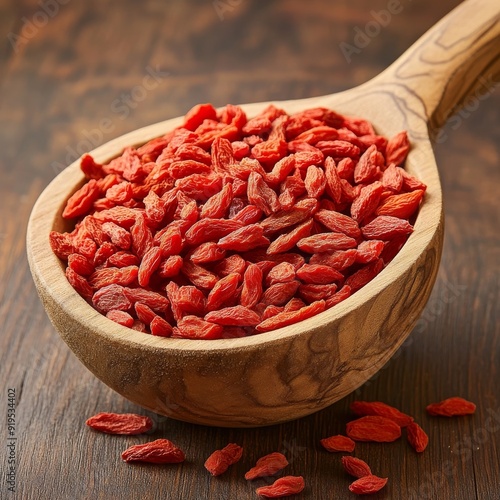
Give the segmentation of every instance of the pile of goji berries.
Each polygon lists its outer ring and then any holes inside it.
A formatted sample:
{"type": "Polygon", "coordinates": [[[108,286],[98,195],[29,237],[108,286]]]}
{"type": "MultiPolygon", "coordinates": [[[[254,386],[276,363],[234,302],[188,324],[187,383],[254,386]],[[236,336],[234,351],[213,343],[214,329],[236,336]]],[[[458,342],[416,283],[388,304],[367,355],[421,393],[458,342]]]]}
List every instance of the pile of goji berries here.
{"type": "Polygon", "coordinates": [[[406,131],[388,140],[377,134],[367,120],[340,115],[326,108],[310,109],[290,116],[272,105],[250,120],[239,106],[228,105],[219,111],[207,103],[191,109],[182,126],[137,148],[127,147],[120,156],[101,166],[88,154],[82,157],[81,168],[88,181],[68,199],[62,216],[76,221],[75,229],[68,233],[51,232],[49,241],[56,255],[67,262],[66,277],[77,292],[98,310],[117,323],[155,335],[202,339],[234,338],[272,330],[309,318],[344,300],[374,278],[396,255],[412,231],[412,221],[427,187],[402,168],[410,147],[406,131]]]}
{"type": "MultiPolygon", "coordinates": [[[[322,447],[330,452],[352,453],[355,449],[356,441],[371,442],[393,442],[401,437],[401,429],[405,428],[408,442],[419,453],[423,452],[428,444],[428,436],[412,417],[387,404],[380,402],[355,401],[351,405],[351,410],[358,418],[348,423],[346,427],[346,435],[336,435],[320,440],[322,447]]],[[[143,462],[156,464],[181,463],[186,459],[183,450],[167,439],[157,439],[146,443],[131,446],[122,453],[122,459],[126,462],[143,462]]],[[[86,421],[87,425],[95,430],[109,434],[132,435],[145,433],[152,429],[153,423],[150,417],[132,414],[99,413],[86,421]]],[[[348,486],[351,492],[361,495],[376,493],[386,486],[388,479],[374,475],[369,465],[362,459],[345,454],[341,459],[342,466],[347,473],[357,479],[348,486]]],[[[205,460],[204,467],[214,476],[218,476],[226,472],[230,466],[238,462],[243,456],[243,448],[235,443],[230,443],[223,448],[215,451],[205,460]]],[[[290,465],[286,456],[279,452],[273,452],[258,459],[255,465],[244,476],[247,481],[274,476],[290,465]]],[[[256,493],[260,496],[271,498],[278,498],[296,494],[305,489],[304,477],[287,475],[275,480],[272,484],[257,488],[256,493]]],[[[459,397],[451,397],[440,402],[428,405],[426,409],[429,415],[450,417],[475,414],[476,404],[459,397]]]]}

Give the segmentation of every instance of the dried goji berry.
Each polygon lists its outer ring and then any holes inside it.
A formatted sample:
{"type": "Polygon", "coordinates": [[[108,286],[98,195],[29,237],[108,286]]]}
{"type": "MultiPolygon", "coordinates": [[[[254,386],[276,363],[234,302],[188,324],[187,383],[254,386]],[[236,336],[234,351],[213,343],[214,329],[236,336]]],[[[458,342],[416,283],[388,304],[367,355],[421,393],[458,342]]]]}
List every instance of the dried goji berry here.
{"type": "Polygon", "coordinates": [[[316,166],[312,165],[308,167],[306,175],[304,180],[307,193],[309,197],[314,198],[319,198],[323,193],[325,189],[326,185],[326,180],[324,170],[316,166]]]}
{"type": "Polygon", "coordinates": [[[385,417],[369,415],[357,419],[347,423],[346,430],[347,435],[352,439],[357,441],[392,442],[401,437],[401,428],[395,421],[385,417]]]}
{"type": "Polygon", "coordinates": [[[351,266],[356,262],[357,254],[357,249],[349,249],[344,251],[337,251],[320,253],[316,253],[312,255],[309,261],[310,264],[320,264],[327,265],[339,271],[343,271],[351,266]]]}
{"type": "Polygon", "coordinates": [[[261,300],[264,304],[269,305],[276,305],[278,306],[283,305],[287,302],[294,296],[300,285],[300,282],[296,280],[292,280],[292,281],[284,283],[276,283],[267,288],[264,292],[261,300]]]}
{"type": "Polygon", "coordinates": [[[111,310],[106,313],[106,317],[117,323],[127,327],[132,327],[134,323],[134,318],[129,314],[125,311],[115,310],[111,310]]]}
{"type": "Polygon", "coordinates": [[[99,197],[100,193],[99,185],[95,179],[91,179],[71,196],[67,202],[66,206],[63,211],[62,216],[65,218],[73,218],[87,214],[94,202],[99,197]]]}
{"type": "Polygon", "coordinates": [[[405,427],[413,422],[413,417],[403,413],[396,408],[382,402],[374,401],[375,402],[357,401],[353,401],[350,406],[351,411],[358,416],[376,415],[391,419],[401,427],[405,427]]]}
{"type": "Polygon", "coordinates": [[[233,196],[232,184],[230,182],[224,186],[220,192],[214,195],[207,200],[202,207],[200,214],[200,218],[222,218],[226,213],[231,203],[233,196]]]}
{"type": "Polygon", "coordinates": [[[252,310],[241,305],[236,305],[238,306],[227,307],[212,311],[206,314],[204,320],[210,322],[225,326],[255,326],[260,322],[260,318],[259,314],[252,310]]]}
{"type": "Polygon", "coordinates": [[[330,308],[344,300],[350,296],[352,292],[350,286],[346,285],[344,285],[341,289],[330,297],[329,297],[325,299],[326,307],[326,308],[330,308]]]}
{"type": "Polygon", "coordinates": [[[156,315],[154,311],[147,305],[140,302],[134,303],[134,308],[138,319],[144,323],[149,325],[156,315]]]}
{"type": "Polygon", "coordinates": [[[269,272],[266,277],[265,283],[268,287],[276,283],[286,283],[294,280],[296,275],[295,268],[291,263],[287,262],[282,262],[273,267],[269,272]]]}
{"type": "Polygon", "coordinates": [[[93,291],[92,287],[86,279],[75,271],[71,267],[67,267],[65,273],[66,277],[68,281],[73,287],[84,299],[90,300],[93,295],[93,291]]]}
{"type": "Polygon", "coordinates": [[[280,498],[286,496],[294,495],[300,493],[305,487],[305,483],[302,476],[285,476],[278,479],[271,485],[257,488],[256,493],[267,498],[280,498]]]}
{"type": "Polygon", "coordinates": [[[150,327],[151,334],[155,336],[168,337],[172,336],[173,329],[171,325],[164,319],[157,315],[151,320],[150,327]]]}
{"type": "Polygon", "coordinates": [[[210,291],[207,298],[206,307],[206,311],[213,311],[229,304],[227,303],[238,299],[236,292],[239,284],[240,276],[238,273],[231,273],[218,281],[210,291]]]}
{"type": "Polygon", "coordinates": [[[360,478],[355,481],[349,486],[349,490],[354,493],[359,494],[370,494],[375,493],[381,490],[387,483],[388,479],[379,477],[374,475],[368,475],[360,478]]]}
{"type": "Polygon", "coordinates": [[[396,193],[400,191],[403,185],[403,170],[399,167],[393,164],[390,164],[383,173],[382,178],[382,183],[384,187],[389,189],[396,193]]]}
{"type": "Polygon", "coordinates": [[[419,189],[405,193],[397,194],[388,197],[381,202],[375,211],[376,215],[386,215],[400,218],[401,219],[406,219],[412,216],[416,211],[424,194],[424,191],[419,189]]]}
{"type": "Polygon", "coordinates": [[[165,260],[161,262],[157,272],[160,277],[165,278],[171,278],[177,276],[181,270],[183,266],[183,258],[179,255],[174,255],[169,257],[165,260]]]}
{"type": "Polygon", "coordinates": [[[216,273],[221,276],[225,276],[231,273],[238,273],[241,277],[245,270],[246,266],[246,262],[239,254],[234,254],[224,259],[214,267],[216,273]]]}
{"type": "Polygon", "coordinates": [[[140,288],[135,288],[123,287],[123,293],[131,303],[139,302],[144,304],[153,309],[151,310],[164,312],[168,310],[170,304],[168,299],[163,295],[157,292],[140,288]]]}
{"type": "Polygon", "coordinates": [[[193,263],[189,261],[184,261],[182,266],[181,271],[189,280],[193,284],[198,287],[204,289],[210,289],[214,287],[218,280],[217,276],[212,273],[203,267],[193,263]]]}
{"type": "Polygon", "coordinates": [[[132,303],[127,296],[125,292],[125,288],[116,284],[112,284],[99,289],[92,295],[92,302],[95,308],[101,312],[106,313],[111,310],[128,310],[132,307],[132,303]]]}
{"type": "Polygon", "coordinates": [[[325,300],[321,300],[315,302],[296,311],[283,311],[270,318],[263,321],[256,326],[256,330],[260,332],[264,332],[290,325],[309,318],[325,310],[325,300]]]}
{"type": "Polygon", "coordinates": [[[314,219],[322,224],[327,228],[334,232],[338,232],[343,233],[353,238],[358,238],[361,234],[358,224],[354,219],[339,212],[321,209],[314,214],[314,219]]]}
{"type": "Polygon", "coordinates": [[[349,474],[357,478],[361,478],[367,476],[372,475],[371,470],[368,464],[364,461],[358,458],[350,456],[343,456],[341,459],[344,470],[349,474]]]}
{"type": "Polygon", "coordinates": [[[384,242],[379,240],[366,240],[361,242],[358,246],[356,250],[356,262],[361,264],[365,264],[373,261],[378,259],[385,247],[384,242]]]}
{"type": "Polygon", "coordinates": [[[183,451],[169,440],[165,439],[157,439],[157,440],[143,444],[134,445],[125,450],[122,454],[122,459],[126,462],[143,462],[160,464],[171,463],[182,463],[185,459],[185,455],[183,451]]]}
{"type": "Polygon", "coordinates": [[[137,266],[139,265],[139,258],[135,255],[129,252],[125,251],[119,251],[109,256],[107,260],[107,265],[114,267],[125,267],[134,265],[137,266]]]}
{"type": "Polygon", "coordinates": [[[362,187],[358,196],[354,199],[350,210],[352,218],[359,223],[364,220],[373,213],[374,213],[379,203],[381,195],[384,189],[382,182],[377,181],[362,187]]]}
{"type": "Polygon", "coordinates": [[[356,240],[342,233],[319,233],[317,234],[303,238],[297,242],[297,247],[301,250],[308,253],[332,252],[336,250],[343,250],[356,247],[357,243],[356,240]]]}
{"type": "Polygon", "coordinates": [[[429,440],[428,436],[422,428],[417,424],[417,423],[413,422],[406,427],[407,439],[410,444],[415,450],[417,452],[423,452],[427,446],[429,440]]]}
{"type": "Polygon", "coordinates": [[[212,105],[207,103],[208,104],[199,104],[195,106],[185,115],[184,122],[182,128],[193,131],[205,120],[215,120],[217,116],[216,109],[212,105]]]}
{"type": "Polygon", "coordinates": [[[248,471],[245,475],[245,479],[249,480],[253,480],[260,477],[265,477],[274,475],[285,468],[289,463],[285,456],[281,453],[277,452],[273,452],[258,459],[255,466],[248,471]]]}
{"type": "Polygon", "coordinates": [[[238,462],[241,458],[243,453],[243,448],[235,443],[230,443],[220,450],[214,451],[206,460],[204,464],[205,468],[214,476],[222,475],[229,467],[231,465],[238,462]]]}
{"type": "Polygon", "coordinates": [[[142,260],[139,267],[138,276],[138,281],[139,285],[143,287],[147,287],[151,278],[152,274],[157,270],[161,262],[162,256],[162,251],[160,247],[153,246],[147,251],[142,260]]]}
{"type": "Polygon", "coordinates": [[[328,284],[304,284],[300,285],[298,292],[301,298],[303,298],[307,303],[311,303],[320,300],[327,300],[334,296],[337,289],[337,285],[333,283],[328,284]]]}
{"type": "Polygon", "coordinates": [[[137,266],[128,266],[121,268],[106,268],[98,269],[89,276],[89,284],[96,290],[111,284],[115,284],[125,286],[130,284],[137,280],[139,270],[137,266]]]}
{"type": "Polygon", "coordinates": [[[297,277],[303,282],[307,284],[329,284],[344,279],[343,275],[338,271],[331,267],[326,265],[316,264],[305,264],[297,270],[297,277]]]}
{"type": "Polygon", "coordinates": [[[88,276],[93,273],[95,269],[93,263],[86,257],[82,255],[74,253],[68,256],[68,267],[74,270],[78,274],[82,276],[88,276]]]}
{"type": "Polygon", "coordinates": [[[375,260],[364,266],[346,278],[345,285],[349,286],[352,292],[356,291],[364,286],[374,278],[382,270],[384,266],[384,262],[380,259],[375,260]]]}
{"type": "Polygon", "coordinates": [[[257,223],[262,217],[262,211],[257,207],[253,205],[247,205],[234,215],[232,219],[239,221],[246,225],[257,223]]]}
{"type": "Polygon", "coordinates": [[[364,183],[368,183],[373,181],[378,178],[379,170],[376,159],[377,149],[376,145],[371,145],[361,156],[355,167],[354,172],[354,180],[356,184],[364,183]]]}
{"type": "Polygon", "coordinates": [[[335,435],[320,440],[321,445],[329,452],[353,452],[355,448],[355,442],[347,436],[339,435],[335,435]]]}
{"type": "Polygon", "coordinates": [[[131,228],[130,233],[132,237],[132,248],[135,254],[142,258],[151,247],[153,244],[153,239],[151,231],[146,224],[145,219],[141,212],[136,215],[136,220],[134,224],[131,228]]]}
{"type": "Polygon", "coordinates": [[[313,219],[309,219],[295,227],[293,230],[288,233],[282,234],[275,239],[267,248],[267,252],[269,255],[278,254],[282,254],[293,248],[297,243],[299,241],[309,236],[312,230],[314,223],[313,219]]]}
{"type": "Polygon", "coordinates": [[[426,410],[429,415],[436,416],[446,416],[448,417],[474,414],[477,406],[473,403],[460,397],[452,397],[436,403],[433,403],[427,406],[426,410]]]}
{"type": "Polygon", "coordinates": [[[50,245],[53,252],[62,260],[67,260],[70,255],[78,252],[74,245],[71,236],[67,233],[59,233],[55,231],[51,231],[49,237],[50,245]]]}
{"type": "Polygon", "coordinates": [[[262,176],[255,172],[252,172],[248,178],[248,182],[247,195],[248,199],[251,203],[259,208],[267,215],[277,212],[281,207],[276,192],[267,185],[262,176]]]}
{"type": "Polygon", "coordinates": [[[397,134],[388,141],[386,148],[386,155],[387,163],[389,164],[393,163],[397,166],[401,165],[407,157],[410,147],[408,136],[406,132],[402,131],[397,134]]]}
{"type": "Polygon", "coordinates": [[[251,224],[240,228],[219,239],[218,244],[219,247],[225,250],[229,250],[243,252],[264,246],[268,246],[270,242],[269,239],[264,236],[263,228],[258,224],[251,224]]]}
{"type": "Polygon", "coordinates": [[[408,221],[387,215],[380,215],[374,219],[369,223],[362,227],[363,236],[367,239],[389,240],[397,236],[410,234],[413,230],[413,226],[408,221]]]}
{"type": "Polygon", "coordinates": [[[218,219],[204,218],[197,222],[189,228],[185,235],[186,241],[190,246],[195,246],[207,241],[216,241],[230,233],[242,227],[244,224],[240,221],[232,219],[218,219]]]}
{"type": "Polygon", "coordinates": [[[86,420],[86,425],[97,431],[110,434],[131,435],[141,434],[151,430],[153,426],[153,422],[150,418],[146,416],[128,413],[124,414],[111,413],[107,412],[101,412],[86,420]]]}
{"type": "MultiPolygon", "coordinates": [[[[187,315],[177,321],[177,327],[179,334],[182,338],[201,339],[216,339],[221,338],[223,330],[221,326],[207,321],[192,315],[187,315]]],[[[172,335],[175,336],[175,331],[172,335]]]]}
{"type": "Polygon", "coordinates": [[[251,309],[260,301],[262,295],[263,285],[263,274],[259,266],[255,264],[249,264],[245,271],[243,278],[243,284],[240,297],[240,304],[251,309]]]}

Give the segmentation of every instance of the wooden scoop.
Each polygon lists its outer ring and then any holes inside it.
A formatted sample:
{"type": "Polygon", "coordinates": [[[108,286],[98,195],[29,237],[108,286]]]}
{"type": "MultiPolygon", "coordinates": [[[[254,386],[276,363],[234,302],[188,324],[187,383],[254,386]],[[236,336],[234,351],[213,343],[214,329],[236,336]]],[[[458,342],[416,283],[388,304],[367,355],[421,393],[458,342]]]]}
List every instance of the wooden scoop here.
{"type": "MultiPolygon", "coordinates": [[[[345,301],[317,316],[286,328],[245,338],[209,341],[158,338],[122,327],[99,314],[74,291],[65,278],[63,266],[49,248],[49,230],[66,230],[67,226],[61,215],[66,200],[84,181],[77,161],[67,168],[44,191],[34,207],[28,227],[27,246],[30,265],[37,288],[49,316],[62,337],[81,360],[94,374],[123,396],[153,411],[182,420],[204,424],[240,427],[272,424],[297,418],[321,409],[350,393],[376,373],[404,341],[422,312],[436,278],[443,241],[443,214],[440,183],[430,139],[465,99],[482,100],[499,76],[500,4],[499,0],[467,0],[436,25],[384,72],[369,82],[351,90],[323,97],[272,103],[291,113],[322,105],[347,115],[361,116],[373,122],[379,134],[390,136],[407,129],[413,146],[405,167],[424,182],[428,188],[411,236],[399,254],[374,280],[345,301]]],[[[97,148],[92,154],[98,162],[104,163],[120,153],[124,147],[143,143],[180,125],[184,119],[176,118],[137,130],[97,148]]],[[[250,118],[270,103],[243,105],[250,118]]]]}

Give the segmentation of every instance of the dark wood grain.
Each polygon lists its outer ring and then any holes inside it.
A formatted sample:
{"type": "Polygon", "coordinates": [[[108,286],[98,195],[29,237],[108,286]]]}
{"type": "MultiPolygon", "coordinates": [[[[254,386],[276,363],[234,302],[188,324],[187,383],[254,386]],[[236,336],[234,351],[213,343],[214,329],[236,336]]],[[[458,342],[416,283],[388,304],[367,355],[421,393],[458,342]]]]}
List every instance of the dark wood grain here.
{"type": "MultiPolygon", "coordinates": [[[[241,477],[259,456],[275,450],[284,451],[290,462],[287,473],[304,475],[308,486],[301,499],[348,498],[349,480],[341,470],[339,457],[320,450],[318,439],[344,431],[350,401],[359,399],[386,401],[415,416],[430,435],[429,448],[419,457],[403,441],[387,445],[359,444],[355,455],[365,459],[379,475],[391,478],[386,490],[373,498],[400,499],[498,499],[500,488],[500,361],[498,192],[499,173],[498,78],[484,81],[483,93],[442,130],[435,151],[442,178],[446,220],[445,245],[438,279],[427,307],[410,338],[386,366],[354,394],[316,414],[291,423],[260,429],[222,429],[190,425],[150,414],[158,424],[151,437],[167,437],[185,448],[189,460],[180,467],[127,466],[118,457],[128,445],[146,441],[144,437],[122,438],[96,434],[83,427],[85,419],[97,411],[141,411],[93,377],[71,353],[50,325],[33,285],[25,257],[25,227],[32,205],[46,184],[72,159],[75,151],[98,145],[135,128],[182,114],[194,103],[208,101],[221,104],[314,96],[349,88],[379,73],[458,2],[401,2],[402,9],[348,64],[339,47],[340,42],[353,43],[355,28],[363,29],[377,11],[388,8],[386,0],[329,2],[325,0],[260,2],[233,1],[221,21],[212,1],[78,2],[61,2],[58,13],[24,42],[13,48],[10,34],[21,35],[24,19],[33,20],[42,7],[36,0],[0,4],[1,61],[0,134],[0,239],[0,281],[2,413],[7,414],[7,388],[16,388],[16,493],[9,493],[3,473],[0,498],[39,499],[121,498],[222,499],[255,498],[254,486],[241,477]],[[427,403],[457,394],[477,402],[476,416],[451,420],[426,417],[423,409],[427,403]],[[202,467],[205,457],[231,440],[245,447],[244,459],[221,478],[211,478],[202,467]],[[157,80],[144,80],[149,70],[156,70],[157,80]]],[[[2,418],[2,447],[7,441],[6,418],[2,418]]],[[[0,467],[7,470],[7,453],[0,467]]]]}

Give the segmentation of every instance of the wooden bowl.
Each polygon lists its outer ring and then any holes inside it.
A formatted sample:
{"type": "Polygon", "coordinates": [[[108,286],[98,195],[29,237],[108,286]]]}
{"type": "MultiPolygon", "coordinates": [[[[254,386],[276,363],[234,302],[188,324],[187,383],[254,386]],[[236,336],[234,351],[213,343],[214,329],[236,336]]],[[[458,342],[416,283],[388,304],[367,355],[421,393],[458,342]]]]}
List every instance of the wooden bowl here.
{"type": "MultiPolygon", "coordinates": [[[[274,103],[290,113],[317,106],[325,106],[345,114],[361,116],[371,120],[380,134],[391,136],[403,129],[408,130],[413,146],[405,168],[427,184],[428,188],[411,236],[399,254],[373,281],[340,304],[314,317],[291,326],[245,338],[207,341],[154,337],[120,326],[97,312],[78,295],[66,280],[63,266],[49,246],[49,231],[70,229],[60,215],[67,199],[85,181],[76,161],[53,180],[36,202],[30,218],[27,236],[28,257],[35,284],[47,313],[60,335],[85,366],[110,387],[133,402],[160,414],[194,423],[232,427],[262,426],[295,419],[326,407],[356,389],[380,369],[403,342],[419,318],[433,287],[440,259],[443,237],[443,212],[439,178],[429,138],[429,131],[441,125],[455,105],[471,92],[477,79],[498,53],[498,8],[490,0],[471,0],[461,5],[431,30],[386,71],[366,84],[346,92],[317,98],[274,103]]],[[[102,164],[120,154],[125,146],[141,144],[181,124],[181,117],[133,131],[98,148],[91,153],[102,164]]],[[[249,117],[270,103],[243,105],[249,117]]]]}

